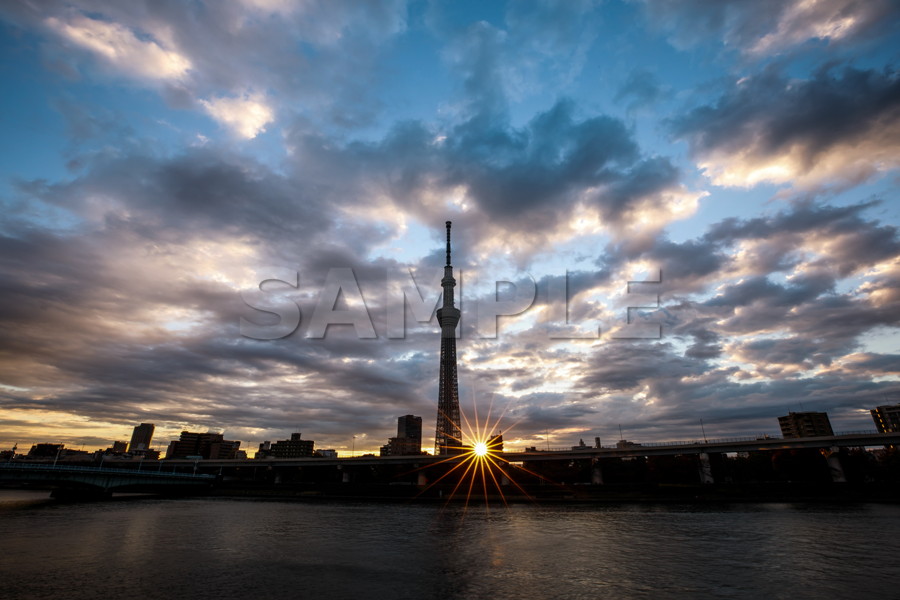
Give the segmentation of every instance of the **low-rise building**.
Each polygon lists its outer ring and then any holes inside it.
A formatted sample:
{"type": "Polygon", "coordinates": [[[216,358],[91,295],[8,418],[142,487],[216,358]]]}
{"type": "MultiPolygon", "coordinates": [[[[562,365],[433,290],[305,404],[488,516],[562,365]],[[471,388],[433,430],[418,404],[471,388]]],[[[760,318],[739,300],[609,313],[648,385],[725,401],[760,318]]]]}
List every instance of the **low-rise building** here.
{"type": "Polygon", "coordinates": [[[234,459],[240,449],[240,441],[224,440],[224,434],[210,432],[202,433],[183,431],[179,440],[171,440],[166,455],[167,459],[198,457],[211,460],[234,459]]]}
{"type": "Polygon", "coordinates": [[[301,433],[292,433],[289,440],[282,440],[274,442],[266,441],[260,444],[259,449],[255,455],[256,459],[267,458],[297,458],[312,457],[314,453],[314,440],[301,440],[301,433]]]}

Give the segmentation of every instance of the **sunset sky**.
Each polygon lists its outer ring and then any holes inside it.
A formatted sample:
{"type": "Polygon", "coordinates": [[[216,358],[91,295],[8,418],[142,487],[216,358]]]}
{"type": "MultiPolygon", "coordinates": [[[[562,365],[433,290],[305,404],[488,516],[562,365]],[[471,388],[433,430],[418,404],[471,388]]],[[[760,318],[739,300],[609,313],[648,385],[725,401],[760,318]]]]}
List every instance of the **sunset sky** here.
{"type": "Polygon", "coordinates": [[[458,349],[462,409],[499,416],[508,448],[614,443],[621,435],[638,442],[697,439],[728,437],[778,433],[777,416],[800,410],[828,411],[835,431],[874,430],[868,408],[900,402],[900,74],[900,5],[892,0],[759,0],[493,2],[228,0],[217,2],[12,1],[0,4],[3,88],[0,163],[0,449],[51,441],[92,450],[129,437],[134,424],[156,423],[155,443],[164,446],[183,429],[222,432],[251,453],[262,440],[286,439],[297,430],[321,448],[377,452],[405,413],[422,416],[426,448],[433,443],[440,343],[438,325],[406,311],[405,336],[388,334],[410,270],[428,303],[437,303],[446,220],[453,220],[453,252],[463,313],[458,349]],[[348,268],[358,286],[343,286],[335,309],[353,315],[356,325],[330,325],[322,338],[309,328],[348,268]],[[300,325],[279,338],[279,316],[254,309],[299,306],[300,325]],[[485,316],[496,299],[522,313],[500,319],[495,337],[485,316]],[[277,339],[246,336],[254,324],[277,339]]]}

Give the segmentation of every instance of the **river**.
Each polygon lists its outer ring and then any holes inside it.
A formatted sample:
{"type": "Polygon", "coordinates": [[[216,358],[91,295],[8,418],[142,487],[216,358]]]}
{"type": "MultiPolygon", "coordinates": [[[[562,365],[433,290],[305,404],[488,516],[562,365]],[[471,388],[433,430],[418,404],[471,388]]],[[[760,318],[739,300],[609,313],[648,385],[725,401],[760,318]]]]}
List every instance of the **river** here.
{"type": "Polygon", "coordinates": [[[199,498],[175,499],[127,498],[95,503],[61,504],[45,500],[46,493],[0,490],[0,598],[10,600],[47,599],[294,599],[483,599],[796,598],[899,598],[900,506],[877,504],[839,505],[807,504],[656,505],[652,504],[483,506],[296,502],[199,498]]]}

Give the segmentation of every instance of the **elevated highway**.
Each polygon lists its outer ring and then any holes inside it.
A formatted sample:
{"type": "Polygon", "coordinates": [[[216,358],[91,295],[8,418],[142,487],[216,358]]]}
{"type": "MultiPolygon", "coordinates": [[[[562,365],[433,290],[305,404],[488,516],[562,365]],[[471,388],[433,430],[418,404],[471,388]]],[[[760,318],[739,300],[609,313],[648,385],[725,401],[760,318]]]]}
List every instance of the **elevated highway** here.
{"type": "MultiPolygon", "coordinates": [[[[500,458],[510,462],[541,461],[605,458],[629,458],[645,456],[656,456],[770,451],[808,448],[823,449],[854,447],[879,447],[887,445],[900,445],[900,433],[858,432],[819,437],[799,438],[778,438],[774,437],[721,439],[705,441],[685,441],[636,444],[623,447],[588,447],[569,449],[513,451],[496,453],[500,458]]],[[[227,467],[251,467],[255,468],[278,467],[333,466],[405,465],[413,467],[433,465],[440,462],[462,460],[464,455],[456,457],[420,455],[416,456],[393,456],[387,457],[371,456],[324,458],[209,460],[176,459],[163,461],[163,470],[192,470],[196,467],[205,471],[227,467]]]]}

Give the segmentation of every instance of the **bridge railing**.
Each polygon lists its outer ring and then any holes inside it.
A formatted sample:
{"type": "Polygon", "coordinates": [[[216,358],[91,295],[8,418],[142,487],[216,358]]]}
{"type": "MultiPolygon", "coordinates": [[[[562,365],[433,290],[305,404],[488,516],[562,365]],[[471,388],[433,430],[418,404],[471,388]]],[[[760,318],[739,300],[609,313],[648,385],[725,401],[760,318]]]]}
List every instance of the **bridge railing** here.
{"type": "Polygon", "coordinates": [[[156,477],[157,476],[183,478],[215,479],[215,475],[206,474],[180,473],[172,471],[161,471],[150,469],[141,470],[135,469],[122,469],[95,467],[34,464],[15,462],[8,463],[0,463],[0,469],[38,470],[56,472],[84,472],[96,474],[123,474],[156,477]]]}
{"type": "MultiPolygon", "coordinates": [[[[545,448],[535,447],[534,450],[527,448],[521,450],[521,452],[563,452],[601,450],[627,450],[642,447],[654,448],[659,447],[668,447],[689,446],[709,444],[725,444],[739,442],[747,442],[773,440],[783,440],[782,436],[763,433],[755,436],[720,438],[701,440],[685,440],[654,442],[628,442],[632,444],[621,447],[615,446],[603,446],[599,448],[591,446],[580,447],[576,446],[556,448],[545,448]]],[[[874,430],[858,430],[856,431],[842,431],[834,433],[834,437],[868,436],[880,434],[874,430]]]]}

